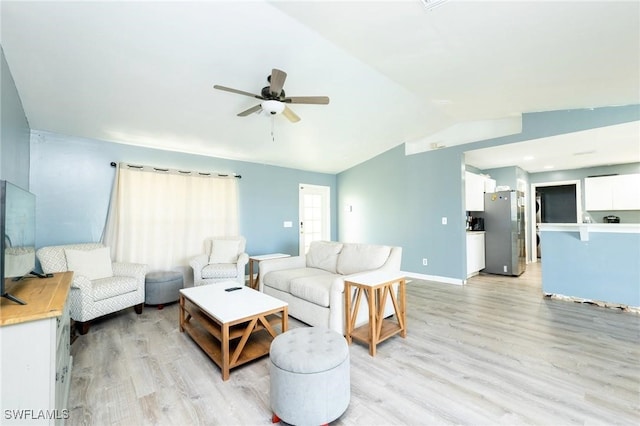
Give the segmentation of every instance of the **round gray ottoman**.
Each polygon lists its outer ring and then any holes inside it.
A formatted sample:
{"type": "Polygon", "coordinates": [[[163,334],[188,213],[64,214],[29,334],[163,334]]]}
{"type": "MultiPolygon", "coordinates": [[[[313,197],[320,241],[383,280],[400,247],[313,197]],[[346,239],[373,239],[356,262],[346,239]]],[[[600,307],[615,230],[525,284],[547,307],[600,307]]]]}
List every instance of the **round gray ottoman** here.
{"type": "Polygon", "coordinates": [[[146,274],[145,279],[145,304],[152,305],[158,305],[158,309],[162,309],[164,304],[179,301],[179,291],[183,286],[183,273],[174,271],[160,271],[146,274]]]}
{"type": "Polygon", "coordinates": [[[319,425],[328,423],[340,417],[348,407],[350,399],[350,370],[349,349],[345,338],[335,331],[320,327],[310,327],[293,329],[277,336],[272,342],[270,349],[270,399],[274,423],[281,420],[289,424],[301,425],[314,424],[319,425]]]}

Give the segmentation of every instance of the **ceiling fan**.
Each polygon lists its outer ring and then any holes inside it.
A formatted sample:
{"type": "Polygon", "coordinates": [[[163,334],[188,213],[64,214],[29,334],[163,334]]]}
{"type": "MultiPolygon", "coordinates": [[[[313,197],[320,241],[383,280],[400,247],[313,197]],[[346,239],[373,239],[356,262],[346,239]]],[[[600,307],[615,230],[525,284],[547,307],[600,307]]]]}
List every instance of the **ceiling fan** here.
{"type": "Polygon", "coordinates": [[[301,118],[293,112],[286,104],[329,104],[329,98],[325,96],[286,97],[283,87],[287,74],[283,71],[276,69],[272,69],[272,73],[267,78],[269,85],[262,88],[259,95],[219,85],[214,85],[215,89],[243,95],[262,100],[261,103],[237,114],[242,117],[247,116],[253,113],[257,113],[264,110],[270,114],[275,115],[281,113],[291,122],[298,122],[301,118]]]}

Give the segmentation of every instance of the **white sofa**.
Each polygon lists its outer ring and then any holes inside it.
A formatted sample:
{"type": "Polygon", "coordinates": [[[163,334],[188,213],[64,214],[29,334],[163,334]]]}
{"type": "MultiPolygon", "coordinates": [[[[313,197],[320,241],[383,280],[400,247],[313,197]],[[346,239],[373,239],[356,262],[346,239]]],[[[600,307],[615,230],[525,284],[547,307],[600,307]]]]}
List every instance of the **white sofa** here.
{"type": "MultiPolygon", "coordinates": [[[[307,256],[297,256],[267,260],[260,262],[259,290],[265,293],[287,302],[289,315],[313,326],[325,326],[344,335],[344,281],[348,277],[368,271],[380,271],[399,272],[401,265],[402,247],[322,241],[316,241],[311,243],[307,256]]],[[[356,321],[356,327],[368,321],[368,309],[365,302],[361,304],[356,321]]],[[[389,297],[385,306],[385,317],[394,314],[393,305],[389,297]]]]}

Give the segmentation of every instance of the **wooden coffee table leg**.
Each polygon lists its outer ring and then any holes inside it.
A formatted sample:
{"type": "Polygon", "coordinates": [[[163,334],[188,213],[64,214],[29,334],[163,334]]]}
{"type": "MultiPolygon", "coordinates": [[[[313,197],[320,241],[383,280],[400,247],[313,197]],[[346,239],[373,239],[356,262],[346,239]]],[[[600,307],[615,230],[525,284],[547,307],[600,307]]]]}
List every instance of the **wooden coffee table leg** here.
{"type": "Polygon", "coordinates": [[[230,364],[229,341],[229,324],[223,324],[222,329],[222,339],[221,343],[222,361],[222,375],[223,381],[228,380],[230,375],[230,364]]]}
{"type": "Polygon", "coordinates": [[[181,293],[179,299],[179,327],[181,332],[184,332],[184,314],[185,316],[184,306],[185,302],[184,297],[181,293]]]}
{"type": "Polygon", "coordinates": [[[283,333],[287,331],[288,329],[288,308],[286,305],[283,309],[282,314],[282,324],[281,333],[283,333]]]}

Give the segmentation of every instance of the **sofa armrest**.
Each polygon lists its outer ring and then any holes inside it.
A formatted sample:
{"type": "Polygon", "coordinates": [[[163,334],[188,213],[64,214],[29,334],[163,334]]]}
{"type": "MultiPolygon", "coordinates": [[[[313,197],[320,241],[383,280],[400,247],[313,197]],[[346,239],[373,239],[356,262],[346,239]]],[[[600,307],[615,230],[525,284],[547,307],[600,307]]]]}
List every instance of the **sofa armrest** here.
{"type": "Polygon", "coordinates": [[[146,272],[146,264],[133,263],[123,262],[114,262],[112,264],[113,272],[114,276],[126,276],[144,280],[146,272]]]}
{"type": "Polygon", "coordinates": [[[145,285],[145,278],[147,266],[146,264],[123,262],[113,262],[112,265],[114,276],[121,276],[132,277],[136,279],[138,290],[144,289],[145,285]]]}
{"type": "Polygon", "coordinates": [[[306,256],[291,256],[287,257],[264,260],[259,262],[259,275],[258,290],[263,292],[263,279],[269,272],[288,269],[303,268],[306,266],[306,256]]]}
{"type": "Polygon", "coordinates": [[[244,269],[249,260],[249,257],[247,253],[242,253],[238,256],[237,263],[238,267],[244,269]]]}
{"type": "Polygon", "coordinates": [[[198,256],[191,259],[189,263],[193,270],[194,278],[194,283],[202,280],[202,270],[208,263],[209,255],[203,254],[198,256]]]}
{"type": "Polygon", "coordinates": [[[72,288],[76,288],[81,290],[82,292],[86,292],[92,295],[92,288],[93,290],[92,284],[88,277],[78,274],[74,273],[72,284],[72,288]]]}

